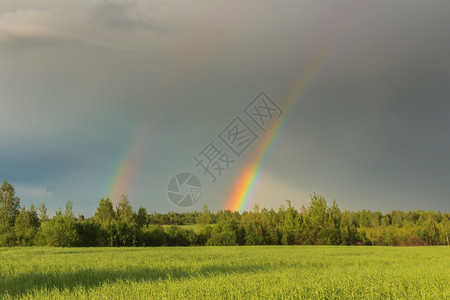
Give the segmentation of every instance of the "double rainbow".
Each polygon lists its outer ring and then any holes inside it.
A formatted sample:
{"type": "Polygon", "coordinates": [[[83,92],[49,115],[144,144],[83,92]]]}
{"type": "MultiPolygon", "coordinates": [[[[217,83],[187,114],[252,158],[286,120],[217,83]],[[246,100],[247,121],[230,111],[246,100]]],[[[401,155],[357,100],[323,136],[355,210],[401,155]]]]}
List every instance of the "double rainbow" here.
{"type": "MultiPolygon", "coordinates": [[[[292,85],[293,86],[287,94],[280,106],[284,114],[266,128],[265,134],[260,138],[254,154],[252,160],[245,165],[233,185],[232,191],[226,200],[225,208],[234,211],[242,211],[247,208],[261,176],[261,171],[279,137],[281,132],[288,122],[296,106],[298,105],[302,95],[310,82],[326,62],[342,40],[344,35],[360,15],[362,11],[357,8],[349,13],[343,25],[339,27],[336,33],[329,44],[312,59],[310,64],[304,68],[292,85]]],[[[133,176],[137,171],[140,164],[140,160],[143,155],[144,142],[148,137],[151,125],[145,120],[136,127],[128,145],[118,161],[106,188],[106,195],[110,196],[113,202],[117,201],[122,193],[130,192],[133,176]]]]}

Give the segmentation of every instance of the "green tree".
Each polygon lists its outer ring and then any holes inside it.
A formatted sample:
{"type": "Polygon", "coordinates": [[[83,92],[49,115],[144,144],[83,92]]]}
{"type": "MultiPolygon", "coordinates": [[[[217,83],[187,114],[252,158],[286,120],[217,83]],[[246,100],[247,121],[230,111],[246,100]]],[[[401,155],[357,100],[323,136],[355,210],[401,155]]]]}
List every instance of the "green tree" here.
{"type": "Polygon", "coordinates": [[[116,217],[115,211],[114,211],[112,202],[110,201],[109,197],[107,198],[101,198],[98,203],[97,211],[95,212],[94,217],[95,222],[103,227],[106,227],[112,224],[116,217]]]}
{"type": "Polygon", "coordinates": [[[429,245],[435,245],[439,244],[439,233],[438,228],[435,222],[432,218],[429,218],[421,224],[417,230],[417,236],[419,237],[429,245]]]}
{"type": "Polygon", "coordinates": [[[75,217],[73,210],[73,202],[69,201],[67,201],[65,210],[64,215],[65,217],[74,219],[75,217]]]}
{"type": "Polygon", "coordinates": [[[450,221],[449,219],[450,215],[446,213],[447,214],[443,214],[442,219],[442,220],[439,225],[440,239],[440,244],[442,245],[446,245],[450,246],[449,232],[450,226],[450,221]]]}
{"type": "Polygon", "coordinates": [[[44,224],[42,232],[43,238],[45,244],[50,246],[65,247],[76,246],[79,241],[79,237],[78,233],[75,219],[64,215],[59,214],[48,222],[44,224]]]}
{"type": "Polygon", "coordinates": [[[33,245],[37,234],[40,223],[36,210],[32,204],[30,208],[31,209],[27,210],[23,206],[16,219],[14,228],[16,236],[17,242],[20,245],[25,246],[29,246],[33,245]]]}
{"type": "Polygon", "coordinates": [[[166,235],[162,226],[160,225],[148,225],[150,226],[145,226],[143,229],[143,242],[144,246],[162,246],[166,244],[166,235]]]}
{"type": "Polygon", "coordinates": [[[223,227],[219,224],[212,229],[212,232],[210,237],[207,242],[207,245],[214,246],[232,246],[237,244],[237,238],[235,232],[229,229],[230,228],[225,228],[223,227]]]}
{"type": "Polygon", "coordinates": [[[296,216],[297,212],[291,204],[291,200],[286,200],[288,205],[287,209],[283,204],[278,212],[280,219],[281,242],[281,244],[286,245],[293,245],[294,243],[296,232],[296,216]]]}
{"type": "Polygon", "coordinates": [[[326,201],[323,196],[319,195],[315,193],[310,196],[310,202],[308,207],[307,224],[307,229],[309,233],[310,239],[310,243],[315,244],[320,243],[318,244],[324,243],[323,231],[322,230],[326,227],[328,219],[327,209],[327,205],[326,201]],[[318,234],[321,233],[321,235],[318,234]]]}
{"type": "Polygon", "coordinates": [[[139,228],[147,224],[148,215],[147,210],[143,207],[139,207],[136,217],[136,222],[139,228]]]}
{"type": "Polygon", "coordinates": [[[99,224],[95,223],[93,219],[89,218],[89,219],[78,218],[76,224],[76,228],[78,236],[77,246],[85,247],[89,247],[104,246],[102,232],[99,224]]]}
{"type": "Polygon", "coordinates": [[[47,214],[47,208],[44,200],[39,206],[38,208],[39,212],[39,217],[42,223],[43,222],[47,222],[49,219],[48,215],[47,214]]]}
{"type": "Polygon", "coordinates": [[[64,214],[63,216],[68,218],[75,219],[75,215],[73,211],[73,202],[69,201],[67,201],[66,204],[66,209],[64,210],[64,214]]]}
{"type": "Polygon", "coordinates": [[[321,244],[333,245],[337,245],[341,244],[340,224],[341,214],[340,210],[335,200],[334,200],[332,205],[327,211],[328,216],[327,221],[319,232],[319,235],[321,244]]]}
{"type": "Polygon", "coordinates": [[[6,224],[10,226],[14,226],[15,220],[18,215],[20,211],[20,198],[16,197],[14,187],[5,180],[0,188],[0,223],[6,224]]]}
{"type": "Polygon", "coordinates": [[[209,212],[207,204],[204,204],[203,207],[203,212],[197,216],[197,223],[200,224],[205,225],[210,224],[212,220],[210,210],[209,212]]]}
{"type": "Polygon", "coordinates": [[[178,226],[176,225],[172,225],[167,229],[166,233],[167,243],[168,246],[189,246],[189,241],[186,234],[185,233],[186,230],[184,230],[178,226]]]}
{"type": "Polygon", "coordinates": [[[126,224],[131,224],[134,220],[133,221],[134,213],[132,208],[127,197],[128,196],[122,195],[116,209],[118,218],[120,221],[126,224]]]}
{"type": "Polygon", "coordinates": [[[120,246],[138,246],[140,245],[139,236],[140,228],[134,223],[130,224],[122,222],[123,221],[119,221],[115,223],[116,233],[117,237],[116,235],[115,245],[120,246]]]}

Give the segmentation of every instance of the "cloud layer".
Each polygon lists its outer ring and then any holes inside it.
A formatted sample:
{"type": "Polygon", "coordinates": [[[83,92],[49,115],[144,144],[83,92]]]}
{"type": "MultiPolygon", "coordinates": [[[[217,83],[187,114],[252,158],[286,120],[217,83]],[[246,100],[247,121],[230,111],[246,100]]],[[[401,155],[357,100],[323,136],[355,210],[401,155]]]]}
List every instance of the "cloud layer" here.
{"type": "Polygon", "coordinates": [[[20,10],[12,12],[5,12],[0,15],[0,47],[11,50],[24,49],[48,43],[55,39],[57,36],[55,29],[56,23],[54,16],[49,12],[36,10],[20,10]]]}

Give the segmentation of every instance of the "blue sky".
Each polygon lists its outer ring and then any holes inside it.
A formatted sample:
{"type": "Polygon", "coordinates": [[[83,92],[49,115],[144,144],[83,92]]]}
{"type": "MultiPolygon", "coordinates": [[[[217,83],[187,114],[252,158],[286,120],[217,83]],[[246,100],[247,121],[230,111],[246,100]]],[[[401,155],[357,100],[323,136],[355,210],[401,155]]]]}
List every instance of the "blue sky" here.
{"type": "Polygon", "coordinates": [[[303,68],[349,23],[336,48],[307,86],[262,170],[261,180],[251,200],[262,207],[277,208],[290,198],[296,207],[308,202],[308,194],[315,192],[322,194],[331,202],[335,198],[343,209],[400,210],[448,210],[450,199],[450,66],[449,53],[450,3],[443,1],[367,1],[363,3],[354,1],[246,1],[242,3],[227,1],[38,1],[6,0],[0,6],[0,177],[13,183],[23,205],[38,204],[44,200],[52,211],[73,200],[76,213],[92,215],[100,198],[106,196],[108,184],[123,157],[134,143],[135,162],[126,193],[135,208],[143,206],[149,211],[182,211],[201,210],[204,203],[214,210],[223,208],[234,180],[256,150],[250,147],[216,183],[210,183],[194,165],[193,157],[225,128],[261,90],[281,104],[303,68]],[[194,206],[184,209],[174,206],[167,197],[167,184],[174,175],[181,172],[193,172],[203,183],[203,196],[194,206]]]}

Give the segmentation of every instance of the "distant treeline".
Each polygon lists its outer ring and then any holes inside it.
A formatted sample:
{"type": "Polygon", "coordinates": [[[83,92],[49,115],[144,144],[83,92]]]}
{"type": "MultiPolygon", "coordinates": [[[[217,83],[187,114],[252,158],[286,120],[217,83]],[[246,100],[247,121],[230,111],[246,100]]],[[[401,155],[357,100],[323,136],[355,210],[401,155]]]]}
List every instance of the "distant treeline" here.
{"type": "Polygon", "coordinates": [[[222,210],[212,214],[205,205],[202,212],[160,214],[156,213],[148,214],[146,208],[140,207],[136,213],[124,195],[115,208],[108,198],[99,200],[96,212],[93,217],[86,218],[82,216],[75,217],[70,200],[63,211],[59,209],[54,217],[49,218],[44,202],[36,209],[33,205],[28,209],[20,206],[20,199],[16,197],[14,187],[5,180],[0,189],[0,246],[78,246],[82,247],[101,246],[184,246],[225,245],[373,245],[406,246],[433,245],[449,245],[449,213],[416,211],[412,212],[395,211],[386,214],[376,211],[341,211],[334,200],[330,207],[322,196],[315,194],[311,195],[310,203],[297,211],[288,200],[287,205],[275,210],[260,209],[256,206],[252,211],[242,213],[222,210]]]}

